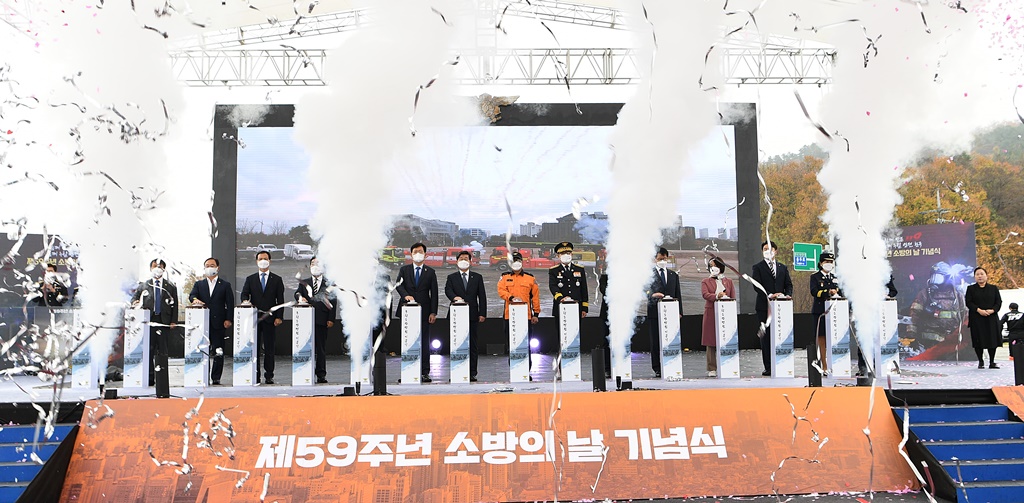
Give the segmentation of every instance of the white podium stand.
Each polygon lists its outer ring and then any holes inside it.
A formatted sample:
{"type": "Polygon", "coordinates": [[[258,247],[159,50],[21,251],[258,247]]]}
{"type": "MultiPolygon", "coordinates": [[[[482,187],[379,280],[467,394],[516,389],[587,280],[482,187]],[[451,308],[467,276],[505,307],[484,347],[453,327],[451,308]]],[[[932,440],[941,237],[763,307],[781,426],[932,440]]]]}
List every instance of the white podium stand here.
{"type": "Polygon", "coordinates": [[[580,354],[580,310],[579,305],[576,301],[559,302],[559,318],[560,324],[559,329],[561,353],[561,375],[562,381],[581,381],[582,377],[580,354]]]}
{"type": "Polygon", "coordinates": [[[825,326],[825,354],[827,359],[829,374],[835,377],[844,377],[848,378],[852,376],[852,367],[851,363],[849,302],[845,299],[826,300],[826,307],[827,313],[824,320],[825,326]]]}
{"type": "Polygon", "coordinates": [[[410,384],[421,383],[421,362],[424,350],[421,343],[422,327],[422,307],[415,303],[407,303],[402,307],[401,318],[401,349],[402,353],[401,384],[410,384]]]}
{"type": "Polygon", "coordinates": [[[452,303],[449,312],[450,338],[450,382],[454,384],[466,384],[470,383],[469,355],[470,351],[469,324],[469,306],[466,302],[452,303]]]}
{"type": "Polygon", "coordinates": [[[314,328],[314,307],[308,305],[296,305],[292,310],[293,319],[292,328],[292,386],[313,386],[315,377],[314,328]]]}
{"type": "Polygon", "coordinates": [[[148,388],[150,365],[150,333],[149,326],[151,314],[149,310],[143,309],[127,309],[125,313],[124,360],[123,383],[124,388],[148,388]]]}
{"type": "Polygon", "coordinates": [[[662,379],[666,381],[670,378],[679,379],[683,377],[682,369],[680,324],[679,309],[679,301],[674,299],[669,300],[663,299],[658,302],[659,327],[661,354],[661,369],[662,379]]]}
{"type": "Polygon", "coordinates": [[[509,330],[510,365],[510,382],[528,382],[530,378],[529,359],[530,359],[529,332],[530,317],[529,306],[524,302],[511,302],[509,306],[509,316],[508,320],[509,330]]]}
{"type": "MultiPolygon", "coordinates": [[[[90,343],[86,342],[73,355],[71,359],[72,375],[72,389],[90,389],[95,390],[99,388],[97,384],[98,378],[97,370],[92,363],[92,356],[90,347],[90,343]]],[[[73,325],[76,333],[82,333],[86,329],[80,319],[79,310],[76,310],[74,315],[75,319],[73,325]]]]}
{"type": "Polygon", "coordinates": [[[740,378],[740,373],[739,343],[738,332],[737,302],[733,299],[720,299],[715,302],[717,375],[718,379],[729,378],[740,378]]]}
{"type": "Polygon", "coordinates": [[[205,387],[209,385],[210,367],[209,354],[210,350],[209,335],[209,323],[210,317],[208,308],[188,306],[185,311],[185,324],[184,369],[184,387],[205,387]]]}
{"type": "Polygon", "coordinates": [[[793,347],[794,330],[793,325],[793,307],[792,300],[784,300],[779,299],[770,301],[772,317],[771,324],[771,372],[773,378],[794,378],[795,361],[793,347]]]}
{"type": "MultiPolygon", "coordinates": [[[[233,387],[252,386],[256,384],[258,373],[256,353],[256,328],[258,311],[255,307],[247,306],[236,306],[234,310],[233,367],[233,387]]],[[[273,355],[265,355],[266,358],[273,358],[273,355]]]]}
{"type": "Polygon", "coordinates": [[[880,319],[879,341],[875,349],[875,376],[880,377],[892,375],[898,375],[899,355],[898,321],[897,303],[895,299],[887,299],[882,301],[879,309],[880,319]]]}

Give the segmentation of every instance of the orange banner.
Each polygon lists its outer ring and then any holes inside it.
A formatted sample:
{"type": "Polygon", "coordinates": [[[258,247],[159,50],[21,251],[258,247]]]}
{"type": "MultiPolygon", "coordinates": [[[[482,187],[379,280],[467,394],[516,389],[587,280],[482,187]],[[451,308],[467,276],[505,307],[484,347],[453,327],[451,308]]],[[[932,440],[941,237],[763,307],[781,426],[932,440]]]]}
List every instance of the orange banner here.
{"type": "Polygon", "coordinates": [[[897,451],[900,435],[881,389],[877,391],[870,427],[873,461],[866,434],[870,388],[821,388],[811,389],[732,389],[560,394],[560,409],[552,416],[552,394],[462,395],[390,397],[226,398],[199,400],[122,400],[105,402],[115,414],[89,428],[86,414],[66,479],[62,501],[261,501],[305,501],[314,497],[329,501],[522,501],[562,499],[629,499],[721,495],[751,495],[868,490],[873,466],[873,490],[917,488],[915,477],[897,451]]]}
{"type": "Polygon", "coordinates": [[[996,398],[999,403],[1006,406],[1020,419],[1024,419],[1024,387],[1020,386],[1001,386],[992,388],[996,398]]]}

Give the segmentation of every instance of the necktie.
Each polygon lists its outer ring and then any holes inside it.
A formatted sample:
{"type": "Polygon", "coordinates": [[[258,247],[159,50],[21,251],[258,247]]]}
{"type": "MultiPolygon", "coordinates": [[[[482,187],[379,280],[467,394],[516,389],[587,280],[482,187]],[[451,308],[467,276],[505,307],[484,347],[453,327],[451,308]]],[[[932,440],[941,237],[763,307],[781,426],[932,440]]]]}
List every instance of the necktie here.
{"type": "Polygon", "coordinates": [[[267,273],[263,272],[265,273],[261,273],[261,282],[262,290],[265,291],[266,287],[266,283],[267,273]]]}
{"type": "Polygon", "coordinates": [[[667,280],[666,273],[664,268],[659,268],[661,279],[664,285],[667,285],[667,280]]]}
{"type": "Polygon", "coordinates": [[[776,276],[776,266],[773,260],[769,264],[772,276],[773,276],[774,279],[776,276]]]}
{"type": "Polygon", "coordinates": [[[318,294],[320,287],[320,279],[316,278],[314,279],[313,294],[314,296],[318,294]]]}
{"type": "Polygon", "coordinates": [[[154,283],[154,313],[157,315],[161,314],[161,301],[162,295],[160,282],[159,280],[154,283]]]}
{"type": "Polygon", "coordinates": [[[462,275],[464,290],[468,291],[468,274],[466,273],[462,273],[462,275]]]}
{"type": "Polygon", "coordinates": [[[421,269],[418,265],[415,269],[414,285],[417,287],[420,279],[421,269]]]}

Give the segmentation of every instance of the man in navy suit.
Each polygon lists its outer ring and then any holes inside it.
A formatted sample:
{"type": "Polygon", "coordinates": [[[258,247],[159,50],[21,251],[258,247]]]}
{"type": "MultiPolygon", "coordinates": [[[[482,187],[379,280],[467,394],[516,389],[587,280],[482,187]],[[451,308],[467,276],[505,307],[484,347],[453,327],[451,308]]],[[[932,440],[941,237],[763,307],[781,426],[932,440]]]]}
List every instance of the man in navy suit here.
{"type": "Polygon", "coordinates": [[[651,362],[656,377],[661,377],[661,364],[660,329],[658,305],[662,299],[670,298],[678,301],[679,311],[679,317],[683,315],[680,284],[677,272],[672,269],[674,262],[669,262],[669,253],[664,247],[660,247],[656,254],[652,281],[647,292],[648,301],[647,314],[651,347],[651,362]]]}
{"type": "Polygon", "coordinates": [[[172,282],[165,278],[166,264],[163,259],[153,259],[150,264],[152,278],[139,284],[133,296],[132,303],[151,312],[151,322],[168,326],[169,327],[150,326],[150,358],[149,381],[150,386],[157,384],[156,377],[161,377],[157,392],[158,396],[166,397],[169,393],[168,374],[168,346],[167,341],[175,327],[178,319],[178,293],[177,288],[172,282]]]}
{"type": "Polygon", "coordinates": [[[306,302],[314,308],[314,350],[316,383],[321,384],[326,384],[326,345],[327,329],[333,327],[334,308],[337,301],[335,294],[329,290],[332,285],[323,275],[323,268],[318,264],[318,259],[314,256],[310,261],[310,267],[311,277],[301,280],[294,295],[295,301],[306,302]]]}
{"type": "MultiPolygon", "coordinates": [[[[271,313],[271,309],[284,303],[284,286],[282,278],[278,275],[270,271],[271,257],[268,251],[259,251],[256,255],[258,271],[245,279],[241,294],[241,301],[251,303],[259,312],[259,321],[257,325],[257,366],[260,348],[264,359],[264,376],[267,384],[274,384],[275,357],[275,347],[276,327],[283,323],[283,312],[282,308],[271,313]]],[[[261,382],[257,375],[257,383],[261,382]]]]}
{"type": "Polygon", "coordinates": [[[209,331],[210,343],[209,351],[212,360],[211,377],[212,385],[219,385],[223,370],[225,331],[232,326],[234,302],[234,294],[231,284],[227,281],[219,278],[219,260],[211,257],[204,262],[204,278],[195,283],[189,295],[189,300],[195,305],[205,306],[209,309],[210,323],[209,331]]]}
{"type": "Polygon", "coordinates": [[[402,307],[409,302],[414,302],[420,305],[422,314],[421,325],[421,382],[426,383],[432,382],[429,376],[429,325],[435,323],[438,306],[438,285],[435,271],[431,267],[424,265],[426,246],[422,243],[416,243],[410,247],[413,263],[402,266],[398,274],[398,285],[397,290],[400,296],[397,317],[401,316],[402,307]]]}
{"type": "MultiPolygon", "coordinates": [[[[767,241],[762,244],[762,249],[764,260],[753,265],[751,277],[764,287],[766,294],[755,288],[757,295],[755,309],[759,320],[762,325],[768,320],[768,302],[777,298],[786,298],[791,296],[793,291],[792,281],[786,265],[776,263],[777,244],[767,241]]],[[[770,327],[766,327],[760,341],[764,367],[763,376],[771,376],[771,339],[770,327]]]]}
{"type": "Polygon", "coordinates": [[[445,289],[445,293],[450,302],[467,302],[469,306],[469,327],[470,379],[472,383],[477,381],[478,358],[477,337],[478,324],[486,319],[487,305],[483,276],[478,273],[470,271],[472,255],[469,251],[463,250],[457,256],[459,272],[454,272],[447,277],[445,289]]]}

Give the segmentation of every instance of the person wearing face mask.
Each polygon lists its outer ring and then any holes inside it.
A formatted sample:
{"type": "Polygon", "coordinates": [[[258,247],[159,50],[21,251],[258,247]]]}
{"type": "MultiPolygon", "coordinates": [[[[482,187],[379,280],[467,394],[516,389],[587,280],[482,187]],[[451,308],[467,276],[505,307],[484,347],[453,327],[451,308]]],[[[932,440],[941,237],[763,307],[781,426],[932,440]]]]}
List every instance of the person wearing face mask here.
{"type": "Polygon", "coordinates": [[[649,336],[651,347],[651,363],[656,377],[661,377],[661,354],[658,304],[662,299],[670,298],[678,301],[680,319],[683,314],[680,283],[677,273],[673,270],[674,262],[669,260],[669,252],[662,246],[657,252],[655,258],[655,266],[653,272],[653,278],[647,291],[648,302],[647,307],[647,317],[649,329],[649,336]]]}
{"type": "Polygon", "coordinates": [[[487,309],[487,304],[484,284],[482,275],[470,270],[472,254],[468,251],[464,250],[458,253],[457,258],[458,272],[451,273],[446,279],[445,294],[450,302],[467,302],[469,306],[469,342],[470,364],[470,382],[477,382],[478,359],[477,336],[478,323],[484,322],[487,309]]]}
{"type": "Polygon", "coordinates": [[[132,298],[132,304],[150,312],[150,322],[168,326],[170,327],[150,326],[150,355],[149,386],[155,385],[159,375],[158,396],[162,395],[166,396],[169,392],[168,375],[168,338],[177,324],[178,316],[178,288],[165,277],[166,263],[161,259],[153,259],[150,263],[151,278],[139,284],[132,298]]]}
{"type": "Polygon", "coordinates": [[[559,257],[560,264],[553,266],[549,269],[549,289],[553,296],[552,310],[556,321],[556,326],[559,326],[560,312],[559,303],[573,300],[579,303],[581,318],[587,316],[589,301],[587,282],[587,276],[584,267],[572,262],[573,245],[569,242],[562,242],[555,246],[554,251],[559,257]]]}
{"type": "Polygon", "coordinates": [[[702,343],[706,348],[706,367],[708,376],[713,377],[717,375],[717,340],[715,306],[716,301],[726,299],[735,299],[735,287],[731,279],[725,276],[725,264],[719,257],[713,257],[708,265],[709,277],[702,280],[701,285],[701,290],[705,303],[702,324],[702,343]]]}
{"type": "Polygon", "coordinates": [[[35,300],[36,305],[43,307],[58,307],[63,306],[68,299],[68,289],[57,272],[55,264],[47,264],[45,274],[38,286],[39,295],[35,300]]]}
{"type": "MultiPolygon", "coordinates": [[[[499,279],[497,289],[499,297],[504,300],[504,314],[506,341],[509,336],[509,307],[512,302],[526,302],[530,313],[530,321],[532,325],[538,323],[540,310],[539,287],[534,276],[523,270],[523,258],[520,252],[513,252],[510,265],[511,271],[504,272],[499,279]]],[[[532,357],[528,362],[532,368],[532,357]]]]}
{"type": "MultiPolygon", "coordinates": [[[[256,257],[257,272],[247,277],[244,283],[240,296],[242,303],[249,303],[258,310],[257,337],[257,369],[259,364],[260,350],[262,351],[265,384],[274,384],[276,327],[283,323],[283,308],[271,312],[272,307],[284,304],[284,286],[283,279],[278,275],[270,271],[271,259],[270,253],[264,250],[257,252],[256,257]]],[[[256,383],[261,383],[258,375],[256,383]]]]}
{"type": "Polygon", "coordinates": [[[426,245],[422,243],[416,243],[410,247],[413,263],[402,266],[399,271],[397,280],[399,283],[396,289],[400,296],[396,317],[400,317],[403,306],[411,301],[421,305],[421,349],[423,357],[421,359],[421,383],[428,383],[432,381],[429,375],[429,326],[435,322],[438,306],[438,283],[434,269],[424,264],[426,251],[426,245]]]}
{"type": "Polygon", "coordinates": [[[333,320],[335,309],[336,296],[329,288],[333,285],[324,275],[323,267],[319,263],[315,256],[311,258],[309,266],[311,277],[301,280],[293,298],[300,303],[306,303],[313,307],[314,313],[314,353],[316,384],[327,384],[326,373],[326,346],[327,330],[335,325],[333,320]]]}
{"type": "Polygon", "coordinates": [[[223,370],[225,331],[232,326],[234,303],[234,292],[230,283],[223,279],[219,278],[219,260],[211,257],[204,262],[204,278],[196,281],[189,295],[189,300],[195,305],[209,308],[210,324],[209,331],[210,345],[209,349],[212,362],[210,379],[213,385],[219,385],[223,370]]]}
{"type": "Polygon", "coordinates": [[[826,251],[822,253],[819,259],[819,270],[811,275],[809,281],[809,290],[813,298],[812,313],[816,326],[816,335],[815,340],[816,350],[811,350],[823,370],[827,370],[828,359],[824,355],[826,331],[826,322],[825,318],[826,308],[826,302],[831,299],[843,296],[834,273],[835,261],[835,254],[826,251]]]}
{"type": "Polygon", "coordinates": [[[1005,325],[1008,333],[1010,355],[1013,361],[1015,381],[1015,386],[1020,386],[1024,385],[1024,313],[1018,312],[1018,303],[1009,303],[1009,310],[1000,320],[1001,325],[1005,325]]]}
{"type": "MultiPolygon", "coordinates": [[[[784,264],[777,263],[775,259],[778,248],[776,243],[767,241],[762,244],[763,261],[759,261],[753,265],[751,277],[764,288],[765,293],[755,287],[756,297],[755,310],[760,323],[764,325],[768,319],[769,300],[790,298],[793,291],[793,284],[787,268],[784,264]]],[[[762,376],[771,376],[771,350],[770,327],[766,327],[760,339],[764,369],[762,376]]]]}

